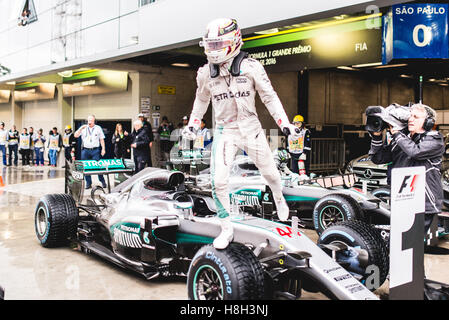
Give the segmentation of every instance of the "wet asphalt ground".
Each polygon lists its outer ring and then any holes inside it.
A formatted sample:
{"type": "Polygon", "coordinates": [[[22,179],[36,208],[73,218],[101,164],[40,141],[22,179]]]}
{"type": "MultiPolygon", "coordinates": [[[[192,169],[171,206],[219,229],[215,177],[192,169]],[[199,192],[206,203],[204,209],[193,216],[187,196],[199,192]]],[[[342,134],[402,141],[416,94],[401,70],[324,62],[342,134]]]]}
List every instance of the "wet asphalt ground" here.
{"type": "MultiPolygon", "coordinates": [[[[0,167],[0,171],[4,186],[0,183],[0,284],[5,290],[5,299],[10,300],[173,300],[187,300],[186,278],[159,279],[148,281],[138,274],[124,270],[93,255],[88,255],[71,248],[48,249],[41,247],[35,235],[34,222],[34,211],[39,198],[46,194],[64,193],[64,170],[45,167],[0,167]]],[[[440,240],[438,247],[429,249],[425,256],[425,264],[426,274],[429,279],[449,283],[449,237],[440,240]]],[[[388,298],[388,281],[375,292],[383,299],[388,298]]],[[[302,299],[327,299],[324,295],[304,292],[302,299]]],[[[313,240],[317,239],[316,231],[307,229],[303,232],[313,240]]],[[[94,185],[99,181],[94,177],[94,185]]]]}

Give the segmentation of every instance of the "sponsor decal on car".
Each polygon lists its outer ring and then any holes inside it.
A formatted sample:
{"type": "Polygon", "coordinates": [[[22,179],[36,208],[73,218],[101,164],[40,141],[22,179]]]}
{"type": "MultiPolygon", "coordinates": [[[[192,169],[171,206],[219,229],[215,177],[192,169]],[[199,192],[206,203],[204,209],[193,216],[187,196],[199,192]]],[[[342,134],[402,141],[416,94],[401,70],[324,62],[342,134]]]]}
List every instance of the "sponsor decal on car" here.
{"type": "Polygon", "coordinates": [[[94,160],[83,160],[77,161],[83,164],[83,169],[86,170],[96,170],[117,169],[124,169],[126,168],[122,160],[123,159],[102,159],[98,161],[94,160]]]}
{"type": "Polygon", "coordinates": [[[142,248],[142,242],[140,238],[140,225],[136,224],[126,223],[122,223],[113,226],[112,228],[113,238],[115,242],[123,246],[131,248],[142,248]]]}
{"type": "Polygon", "coordinates": [[[261,205],[259,199],[261,198],[262,192],[259,190],[252,191],[244,190],[240,190],[236,192],[231,194],[231,203],[235,204],[239,204],[245,206],[261,205]]]}

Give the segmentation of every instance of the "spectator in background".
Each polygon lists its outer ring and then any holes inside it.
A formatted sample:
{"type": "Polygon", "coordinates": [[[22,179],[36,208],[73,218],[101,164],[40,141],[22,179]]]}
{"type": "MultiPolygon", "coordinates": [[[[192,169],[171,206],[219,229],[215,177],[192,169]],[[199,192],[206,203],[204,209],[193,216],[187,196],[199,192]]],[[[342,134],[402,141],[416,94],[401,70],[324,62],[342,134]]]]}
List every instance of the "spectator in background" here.
{"type": "Polygon", "coordinates": [[[182,132],[187,126],[189,122],[189,118],[188,116],[184,116],[182,119],[182,125],[180,128],[178,142],[179,148],[182,150],[191,150],[193,147],[193,141],[190,141],[186,139],[183,139],[181,132],[182,134],[182,132]]]}
{"type": "Polygon", "coordinates": [[[34,148],[36,161],[35,166],[44,166],[44,155],[46,138],[43,134],[43,129],[39,129],[37,133],[38,134],[35,134],[33,139],[34,141],[34,148]]]}
{"type": "Polygon", "coordinates": [[[62,145],[62,140],[61,136],[58,132],[58,130],[55,126],[52,130],[48,140],[48,145],[49,153],[48,151],[49,159],[49,164],[52,168],[57,166],[57,160],[59,151],[60,152],[62,145]]]}
{"type": "Polygon", "coordinates": [[[131,149],[130,150],[131,138],[128,132],[123,130],[123,127],[121,123],[117,123],[115,131],[112,138],[112,143],[114,151],[115,158],[118,159],[130,159],[130,155],[131,149]]]}
{"type": "Polygon", "coordinates": [[[9,157],[8,166],[12,166],[12,156],[14,152],[14,165],[17,166],[18,164],[18,149],[19,137],[19,133],[16,129],[16,125],[13,125],[11,130],[9,130],[8,135],[8,145],[9,157]]]}
{"type": "Polygon", "coordinates": [[[74,134],[70,125],[66,125],[65,132],[63,137],[63,141],[62,143],[64,148],[65,160],[71,163],[72,163],[75,157],[76,140],[74,136],[74,134]]]}
{"type": "Polygon", "coordinates": [[[7,141],[8,133],[5,129],[5,124],[4,122],[0,122],[0,151],[2,154],[3,161],[3,165],[6,166],[7,164],[6,156],[7,152],[6,151],[7,145],[7,141]]]}
{"type": "Polygon", "coordinates": [[[144,169],[148,163],[148,159],[150,155],[150,146],[148,134],[144,128],[141,120],[136,120],[134,123],[134,130],[132,136],[132,142],[131,146],[134,150],[135,173],[137,173],[144,169]]]}
{"type": "Polygon", "coordinates": [[[173,124],[169,123],[168,119],[165,115],[162,119],[161,125],[159,126],[158,131],[160,142],[161,161],[165,162],[169,160],[170,156],[170,150],[172,146],[172,142],[170,140],[171,133],[172,133],[174,129],[173,124]]]}
{"type": "Polygon", "coordinates": [[[177,146],[182,137],[182,130],[183,126],[182,123],[178,123],[178,124],[175,130],[173,130],[170,136],[170,141],[176,145],[174,146],[177,146]]]}
{"type": "Polygon", "coordinates": [[[138,116],[139,120],[142,122],[143,128],[147,134],[147,135],[149,139],[149,155],[147,159],[147,164],[149,167],[153,167],[152,166],[151,149],[153,145],[154,137],[151,124],[148,122],[144,115],[145,114],[140,113],[138,116]]]}
{"type": "MultiPolygon", "coordinates": [[[[89,115],[87,119],[88,124],[81,127],[74,133],[75,139],[81,136],[82,140],[82,145],[81,160],[94,160],[99,161],[106,153],[105,140],[104,142],[105,136],[103,130],[100,126],[96,125],[96,120],[94,115],[89,115]]],[[[92,186],[92,176],[86,176],[86,189],[90,189],[92,186]]],[[[107,187],[103,174],[98,176],[103,188],[107,187]]]]}
{"type": "Polygon", "coordinates": [[[184,116],[182,119],[182,129],[184,129],[188,124],[189,120],[188,116],[184,116]]]}
{"type": "Polygon", "coordinates": [[[300,129],[300,133],[298,138],[294,138],[291,134],[288,138],[288,149],[291,155],[291,162],[292,160],[291,168],[292,172],[299,174],[303,174],[308,175],[310,166],[311,139],[310,131],[306,127],[304,122],[304,118],[300,115],[296,115],[293,120],[293,124],[300,129]],[[304,168],[299,169],[299,163],[300,161],[304,163],[304,168]]]}
{"type": "Polygon", "coordinates": [[[28,133],[27,128],[23,128],[23,131],[19,138],[19,152],[22,156],[22,166],[25,166],[30,165],[30,155],[31,137],[28,133]]]}
{"type": "Polygon", "coordinates": [[[197,133],[197,137],[195,141],[194,148],[203,149],[205,149],[212,141],[211,134],[209,130],[206,126],[206,121],[202,118],[200,128],[197,133]]]}
{"type": "Polygon", "coordinates": [[[35,136],[34,128],[30,126],[28,132],[30,136],[30,165],[34,165],[35,161],[34,150],[34,134],[35,136]]]}

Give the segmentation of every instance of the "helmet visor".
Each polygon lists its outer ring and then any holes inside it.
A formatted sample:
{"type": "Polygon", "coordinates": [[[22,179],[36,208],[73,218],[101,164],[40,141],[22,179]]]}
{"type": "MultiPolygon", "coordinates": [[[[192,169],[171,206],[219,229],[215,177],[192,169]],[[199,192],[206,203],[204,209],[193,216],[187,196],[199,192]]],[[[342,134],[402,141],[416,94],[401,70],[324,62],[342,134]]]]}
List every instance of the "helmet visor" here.
{"type": "Polygon", "coordinates": [[[229,39],[202,39],[204,40],[200,42],[200,46],[204,47],[206,51],[214,51],[221,50],[228,47],[233,45],[233,40],[229,39]]]}

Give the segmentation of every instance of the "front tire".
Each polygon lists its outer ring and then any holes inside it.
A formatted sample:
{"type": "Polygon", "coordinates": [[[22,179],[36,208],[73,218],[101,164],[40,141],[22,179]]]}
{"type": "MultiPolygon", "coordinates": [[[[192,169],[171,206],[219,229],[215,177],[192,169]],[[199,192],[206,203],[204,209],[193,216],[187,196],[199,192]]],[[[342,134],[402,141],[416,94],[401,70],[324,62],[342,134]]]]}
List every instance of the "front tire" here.
{"type": "Polygon", "coordinates": [[[216,250],[212,245],[204,246],[198,251],[193,259],[189,269],[187,283],[189,300],[256,300],[264,298],[264,275],[262,266],[252,251],[242,244],[235,243],[231,243],[225,250],[216,250]]]}
{"type": "Polygon", "coordinates": [[[39,200],[35,213],[35,229],[37,237],[42,246],[49,248],[67,245],[69,239],[76,237],[77,226],[78,222],[78,210],[75,202],[73,198],[66,194],[55,194],[53,195],[46,195],[39,200]]]}
{"type": "Polygon", "coordinates": [[[389,203],[390,198],[391,196],[391,192],[390,188],[377,188],[371,192],[373,196],[374,196],[380,199],[382,202],[389,203]]]}
{"type": "MultiPolygon", "coordinates": [[[[354,249],[338,251],[336,255],[336,260],[349,272],[356,276],[369,289],[374,291],[384,283],[389,272],[389,250],[379,231],[370,225],[362,221],[348,221],[338,223],[330,227],[322,233],[318,241],[318,245],[323,244],[334,244],[343,243],[354,249]],[[362,257],[359,249],[366,250],[368,257],[362,257]],[[375,277],[371,278],[372,273],[375,277]]],[[[331,255],[330,251],[326,249],[327,253],[331,255]]]]}

